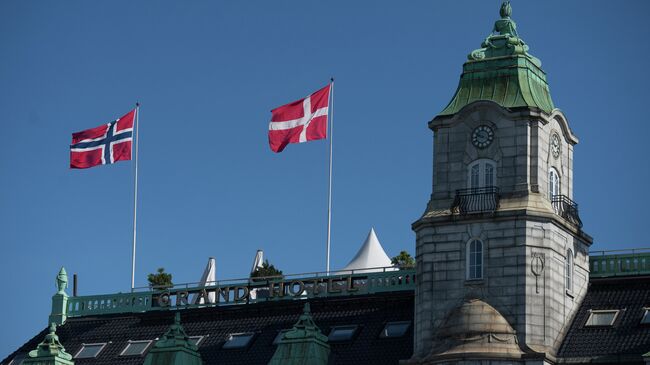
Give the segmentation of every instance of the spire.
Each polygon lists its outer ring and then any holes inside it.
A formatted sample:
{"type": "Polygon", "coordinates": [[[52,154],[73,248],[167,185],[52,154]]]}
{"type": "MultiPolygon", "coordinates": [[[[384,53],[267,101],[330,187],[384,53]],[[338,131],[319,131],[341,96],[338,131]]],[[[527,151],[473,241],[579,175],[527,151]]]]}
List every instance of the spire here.
{"type": "Polygon", "coordinates": [[[75,363],[72,360],[72,355],[68,354],[56,334],[56,323],[50,323],[49,332],[35,350],[30,351],[27,358],[23,361],[23,364],[46,365],[71,365],[75,363]]]}
{"type": "Polygon", "coordinates": [[[283,335],[278,345],[277,349],[268,365],[324,365],[328,364],[330,348],[327,342],[327,337],[323,335],[313,320],[309,303],[305,303],[303,309],[303,313],[293,328],[283,335]]]}
{"type": "Polygon", "coordinates": [[[495,22],[492,31],[481,44],[481,48],[472,51],[468,56],[468,60],[463,66],[463,73],[456,93],[450,102],[440,115],[448,115],[455,114],[466,105],[479,100],[491,100],[506,108],[525,107],[537,108],[547,113],[551,112],[554,108],[545,74],[541,67],[541,61],[528,53],[529,47],[518,34],[515,21],[511,19],[512,9],[509,1],[504,1],[501,6],[499,13],[501,18],[495,22]]]}
{"type": "Polygon", "coordinates": [[[157,341],[155,345],[147,354],[143,365],[203,365],[201,357],[198,351],[198,347],[190,342],[189,338],[181,324],[181,319],[180,312],[175,312],[174,322],[163,336],[157,341]]]}

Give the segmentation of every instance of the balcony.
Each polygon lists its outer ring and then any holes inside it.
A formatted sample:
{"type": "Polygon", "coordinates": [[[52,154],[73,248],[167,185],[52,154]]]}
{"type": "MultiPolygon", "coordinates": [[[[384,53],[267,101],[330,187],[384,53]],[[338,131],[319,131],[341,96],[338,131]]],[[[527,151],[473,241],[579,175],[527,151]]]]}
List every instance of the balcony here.
{"type": "Polygon", "coordinates": [[[553,195],[551,201],[553,208],[557,214],[566,220],[574,224],[580,228],[583,225],[578,213],[578,204],[573,201],[564,195],[553,195]]]}
{"type": "Polygon", "coordinates": [[[457,190],[454,201],[451,208],[452,213],[458,213],[462,215],[481,213],[493,213],[499,208],[499,191],[498,187],[490,186],[491,187],[465,189],[457,190]]]}

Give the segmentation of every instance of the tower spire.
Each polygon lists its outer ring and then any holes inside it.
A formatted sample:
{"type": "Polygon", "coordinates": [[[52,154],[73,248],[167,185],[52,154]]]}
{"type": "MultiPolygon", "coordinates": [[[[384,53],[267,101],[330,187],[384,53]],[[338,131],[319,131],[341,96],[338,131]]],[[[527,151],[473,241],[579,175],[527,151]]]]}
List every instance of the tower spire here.
{"type": "Polygon", "coordinates": [[[546,80],[546,74],[542,69],[540,60],[528,53],[529,47],[519,35],[517,29],[515,21],[511,18],[512,8],[509,1],[504,1],[501,6],[499,13],[501,19],[496,20],[492,30],[482,43],[480,48],[469,53],[467,62],[463,66],[463,71],[457,91],[451,101],[439,115],[451,115],[456,113],[465,106],[475,101],[482,100],[491,100],[505,108],[528,107],[536,108],[550,114],[555,107],[551,98],[549,87],[546,80]]]}

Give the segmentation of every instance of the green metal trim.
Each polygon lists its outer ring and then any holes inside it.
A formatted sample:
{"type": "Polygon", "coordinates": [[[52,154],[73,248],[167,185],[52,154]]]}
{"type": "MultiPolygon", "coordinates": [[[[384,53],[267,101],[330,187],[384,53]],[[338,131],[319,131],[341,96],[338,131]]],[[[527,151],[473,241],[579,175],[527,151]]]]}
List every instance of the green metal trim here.
{"type": "Polygon", "coordinates": [[[180,287],[153,291],[99,295],[67,297],[66,317],[75,317],[121,313],[132,313],[163,310],[249,304],[261,302],[313,298],[352,296],[389,292],[411,292],[415,290],[416,273],[414,269],[391,271],[363,274],[314,276],[287,279],[276,278],[219,282],[213,286],[180,287]],[[190,304],[194,295],[208,296],[212,292],[216,293],[217,303],[207,304],[190,304]],[[257,297],[253,299],[248,297],[236,297],[243,292],[248,292],[252,290],[257,290],[257,297]],[[304,292],[299,293],[295,288],[303,286],[304,292]],[[224,297],[225,292],[228,296],[228,301],[224,297]]]}
{"type": "Polygon", "coordinates": [[[42,342],[38,345],[36,349],[29,352],[28,357],[23,360],[22,364],[43,365],[73,365],[72,355],[66,352],[64,347],[59,340],[58,336],[56,334],[56,323],[51,323],[48,334],[47,334],[42,342]]]}
{"type": "Polygon", "coordinates": [[[311,316],[310,305],[308,302],[304,304],[303,313],[292,329],[284,333],[273,356],[268,365],[327,365],[329,362],[330,348],[327,336],[323,335],[311,316]]]}
{"type": "Polygon", "coordinates": [[[180,312],[176,312],[174,322],[162,337],[147,354],[143,365],[202,365],[203,363],[197,346],[190,343],[188,336],[181,324],[180,316],[180,312]]]}
{"type": "MultiPolygon", "coordinates": [[[[650,252],[638,252],[638,250],[631,250],[627,252],[617,251],[622,253],[605,254],[607,252],[601,252],[601,255],[590,254],[590,278],[603,278],[610,277],[631,276],[650,275],[650,252]]],[[[641,249],[641,251],[647,251],[647,249],[641,249]]]]}
{"type": "Polygon", "coordinates": [[[52,297],[52,303],[51,312],[47,323],[54,323],[57,325],[61,325],[65,323],[67,316],[66,311],[68,307],[67,300],[68,302],[68,296],[65,291],[68,281],[67,274],[64,267],[62,267],[56,277],[56,285],[58,290],[52,297]]]}
{"type": "Polygon", "coordinates": [[[465,106],[473,102],[481,100],[490,100],[506,108],[527,107],[537,108],[549,113],[555,108],[551,96],[545,73],[541,68],[541,61],[528,53],[528,46],[518,35],[515,22],[510,18],[511,8],[509,2],[504,2],[500,11],[501,19],[496,21],[493,32],[498,34],[490,34],[481,45],[482,48],[475,50],[468,55],[468,60],[463,66],[463,70],[458,87],[450,102],[439,115],[449,115],[456,114],[465,106]]]}

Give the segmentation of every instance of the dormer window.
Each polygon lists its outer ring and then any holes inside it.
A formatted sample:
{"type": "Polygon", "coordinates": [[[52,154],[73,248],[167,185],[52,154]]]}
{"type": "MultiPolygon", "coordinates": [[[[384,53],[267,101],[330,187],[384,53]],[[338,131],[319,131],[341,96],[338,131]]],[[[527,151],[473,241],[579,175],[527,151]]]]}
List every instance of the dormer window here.
{"type": "Polygon", "coordinates": [[[410,321],[399,321],[395,322],[387,322],[379,336],[381,338],[397,338],[404,337],[409,329],[410,329],[411,323],[410,321]]]}
{"type": "Polygon", "coordinates": [[[469,166],[468,187],[471,189],[475,189],[494,186],[496,185],[496,164],[493,160],[487,159],[480,159],[471,163],[469,166]]]}
{"type": "Polygon", "coordinates": [[[248,347],[256,333],[234,333],[229,335],[222,347],[224,349],[240,349],[248,347]]]}
{"type": "Polygon", "coordinates": [[[129,340],[127,345],[120,354],[119,356],[142,356],[151,344],[154,341],[150,340],[141,340],[133,341],[129,340]]]}
{"type": "Polygon", "coordinates": [[[587,327],[612,326],[617,317],[619,313],[619,310],[592,310],[584,326],[587,327]]]}
{"type": "Polygon", "coordinates": [[[86,344],[84,343],[79,351],[75,354],[74,359],[90,358],[96,358],[106,345],[106,343],[94,343],[86,344]]]}
{"type": "Polygon", "coordinates": [[[351,341],[358,329],[358,325],[346,325],[344,326],[336,326],[332,328],[328,336],[328,342],[340,342],[351,341]]]}

